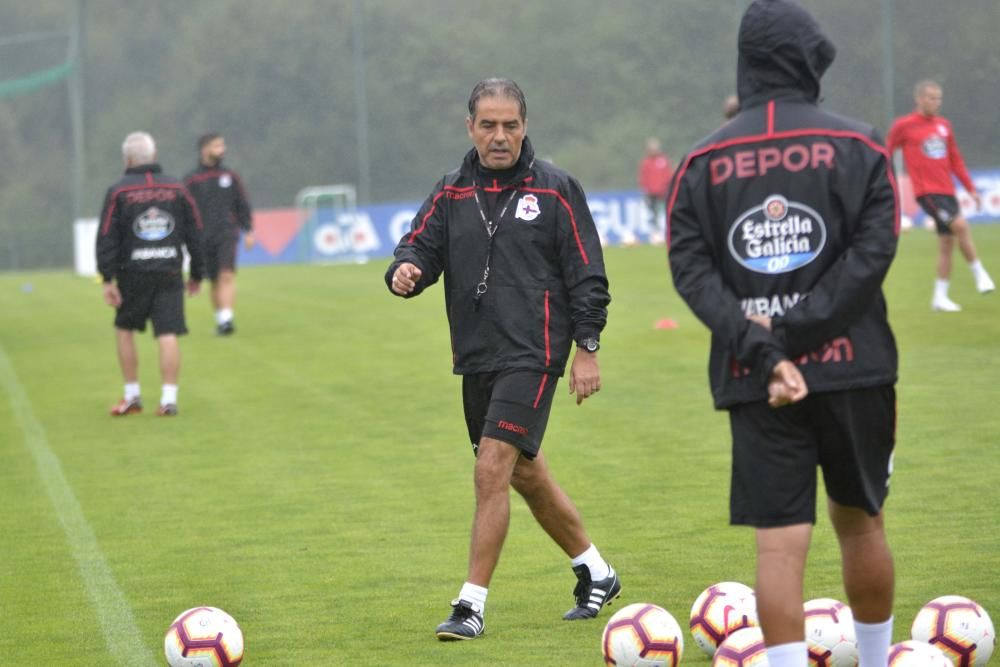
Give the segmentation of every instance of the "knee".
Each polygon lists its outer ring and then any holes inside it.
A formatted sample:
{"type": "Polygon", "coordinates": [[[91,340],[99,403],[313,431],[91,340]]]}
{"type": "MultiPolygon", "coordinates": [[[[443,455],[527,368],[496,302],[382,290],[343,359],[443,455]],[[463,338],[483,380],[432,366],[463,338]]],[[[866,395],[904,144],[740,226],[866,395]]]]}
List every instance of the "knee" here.
{"type": "Polygon", "coordinates": [[[515,469],[512,476],[511,484],[516,491],[523,497],[528,500],[536,496],[543,487],[545,480],[542,478],[532,469],[523,465],[518,465],[515,469]]]}

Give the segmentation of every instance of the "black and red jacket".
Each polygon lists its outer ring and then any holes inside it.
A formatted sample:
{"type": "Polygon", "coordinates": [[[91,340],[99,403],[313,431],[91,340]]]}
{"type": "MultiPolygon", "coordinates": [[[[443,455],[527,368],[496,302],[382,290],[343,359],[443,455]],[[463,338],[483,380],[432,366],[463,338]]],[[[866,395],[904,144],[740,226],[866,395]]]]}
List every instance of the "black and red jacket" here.
{"type": "Polygon", "coordinates": [[[897,375],[897,353],[881,285],[896,251],[899,215],[890,157],[872,127],[825,111],[817,106],[820,76],[833,59],[833,49],[810,16],[795,5],[779,0],[755,1],[741,23],[739,73],[740,113],[691,151],[676,174],[667,201],[669,260],[676,290],[712,332],[709,373],[715,405],[720,408],[767,398],[766,381],[775,364],[785,358],[797,362],[812,393],[893,384],[897,375]],[[772,332],[746,318],[752,313],[772,317],[772,332]]]}
{"type": "Polygon", "coordinates": [[[238,236],[240,229],[248,232],[252,230],[252,214],[248,196],[239,175],[234,171],[224,167],[220,164],[211,167],[201,164],[184,178],[184,183],[197,203],[206,231],[206,236],[215,237],[222,235],[238,236]]]}
{"type": "Polygon", "coordinates": [[[182,246],[186,247],[191,258],[190,277],[198,282],[202,279],[204,263],[201,239],[202,225],[197,208],[189,193],[178,179],[162,174],[159,164],[146,164],[126,169],[122,178],[108,189],[103,204],[96,245],[98,271],[106,282],[110,282],[122,272],[163,272],[181,274],[183,262],[182,246]]]}
{"type": "Polygon", "coordinates": [[[451,331],[454,373],[465,375],[511,369],[530,369],[556,375],[563,374],[573,340],[599,336],[605,325],[610,298],[600,242],[583,190],[575,179],[546,161],[536,160],[529,140],[525,137],[519,159],[506,180],[485,181],[476,149],[470,150],[459,169],[449,173],[438,182],[412,222],[411,230],[399,241],[384,280],[389,288],[396,268],[405,261],[417,265],[423,274],[411,296],[416,296],[444,275],[446,307],[451,331]],[[490,240],[475,195],[486,209],[490,201],[498,218],[493,239],[487,290],[476,306],[475,287],[482,281],[490,240]]]}

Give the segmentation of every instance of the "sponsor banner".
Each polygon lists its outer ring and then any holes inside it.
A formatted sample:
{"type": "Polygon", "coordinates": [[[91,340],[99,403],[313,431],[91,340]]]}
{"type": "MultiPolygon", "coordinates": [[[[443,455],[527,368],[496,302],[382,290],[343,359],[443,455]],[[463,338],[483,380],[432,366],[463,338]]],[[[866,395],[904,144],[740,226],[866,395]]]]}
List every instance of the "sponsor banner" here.
{"type": "MultiPolygon", "coordinates": [[[[255,210],[254,215],[256,246],[248,251],[239,244],[239,265],[252,265],[311,262],[357,262],[390,257],[397,242],[406,233],[422,201],[361,205],[354,214],[330,208],[319,208],[305,213],[294,208],[255,210]]],[[[731,230],[731,240],[742,258],[765,272],[787,270],[806,262],[821,241],[819,230],[803,203],[773,201],[771,214],[783,220],[771,220],[760,207],[750,225],[731,230]],[[782,206],[788,206],[788,228],[765,224],[784,221],[782,206]],[[798,245],[789,246],[793,237],[798,245]]],[[[605,246],[665,242],[663,208],[652,214],[642,194],[636,191],[589,192],[588,202],[599,233],[605,246]]],[[[957,187],[957,198],[968,220],[973,223],[1000,222],[1000,169],[970,171],[982,201],[982,208],[976,208],[974,202],[961,186],[957,187]]],[[[78,272],[91,275],[95,272],[93,254],[97,220],[76,223],[76,266],[78,272]]],[[[932,227],[932,223],[915,201],[908,178],[904,176],[900,180],[903,226],[932,227]]],[[[525,196],[515,215],[528,222],[533,218],[532,201],[525,196]]],[[[147,233],[161,233],[168,222],[155,218],[146,222],[147,233]]]]}

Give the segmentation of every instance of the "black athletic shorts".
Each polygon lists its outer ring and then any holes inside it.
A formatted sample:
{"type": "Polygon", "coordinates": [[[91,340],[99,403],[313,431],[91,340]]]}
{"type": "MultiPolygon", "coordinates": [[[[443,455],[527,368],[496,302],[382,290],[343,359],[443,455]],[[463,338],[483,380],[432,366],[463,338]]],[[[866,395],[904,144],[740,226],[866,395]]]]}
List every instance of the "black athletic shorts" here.
{"type": "Polygon", "coordinates": [[[117,328],[130,330],[145,331],[147,319],[152,321],[154,336],[173,334],[182,335],[187,333],[184,311],[184,282],[180,273],[157,272],[129,272],[120,274],[117,278],[117,284],[122,297],[122,303],[117,309],[114,323],[117,328]]]}
{"type": "Polygon", "coordinates": [[[730,505],[731,524],[759,527],[773,527],[816,522],[817,465],[822,469],[827,495],[838,504],[861,508],[873,517],[879,513],[887,495],[895,437],[896,410],[894,386],[879,387],[808,395],[801,403],[773,409],[764,401],[730,407],[733,453],[730,505]]]}
{"type": "Polygon", "coordinates": [[[959,204],[956,197],[951,195],[930,194],[917,197],[917,201],[921,207],[935,222],[936,230],[939,235],[952,235],[951,224],[961,214],[959,204]]]}
{"type": "Polygon", "coordinates": [[[225,232],[205,236],[203,243],[206,267],[206,275],[210,281],[216,281],[221,270],[235,271],[237,250],[239,235],[225,232]]]}
{"type": "Polygon", "coordinates": [[[489,437],[506,442],[518,448],[526,458],[533,459],[539,451],[547,423],[558,377],[540,372],[516,369],[490,373],[463,376],[463,400],[466,421],[474,452],[477,452],[481,437],[489,437]]]}

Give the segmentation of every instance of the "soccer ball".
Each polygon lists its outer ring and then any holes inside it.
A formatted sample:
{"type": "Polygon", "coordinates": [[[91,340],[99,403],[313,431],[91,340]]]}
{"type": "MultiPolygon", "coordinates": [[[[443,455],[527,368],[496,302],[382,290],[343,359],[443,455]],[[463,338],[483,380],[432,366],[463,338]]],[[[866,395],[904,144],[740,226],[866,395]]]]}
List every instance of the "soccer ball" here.
{"type": "Polygon", "coordinates": [[[911,628],[911,637],[916,640],[924,641],[936,646],[958,667],[981,667],[987,664],[994,649],[995,639],[994,627],[988,614],[980,605],[966,597],[950,595],[939,597],[924,605],[918,613],[911,628]]]}
{"type": "Polygon", "coordinates": [[[755,626],[736,630],[723,640],[716,651],[712,663],[713,667],[768,667],[769,663],[761,629],[755,626]]]}
{"type": "Polygon", "coordinates": [[[723,640],[735,630],[758,625],[755,594],[751,588],[742,583],[726,581],[710,586],[699,595],[692,606],[690,617],[690,631],[696,643],[706,655],[712,656],[723,640]]]}
{"type": "Polygon", "coordinates": [[[913,640],[907,640],[890,646],[888,667],[953,667],[951,662],[939,648],[925,642],[913,640]]]}
{"type": "Polygon", "coordinates": [[[831,598],[819,598],[804,603],[805,628],[809,662],[810,667],[857,667],[859,660],[853,617],[850,608],[843,603],[831,598]]]}
{"type": "Polygon", "coordinates": [[[211,607],[197,607],[185,611],[174,620],[166,634],[164,642],[166,658],[170,667],[236,667],[241,663],[244,652],[244,641],[242,632],[234,619],[223,610],[211,607]]]}
{"type": "Polygon", "coordinates": [[[644,603],[635,603],[622,608],[610,618],[603,632],[602,641],[603,654],[606,665],[615,665],[623,667],[678,667],[683,651],[683,634],[676,620],[668,611],[655,605],[644,603]]]}

